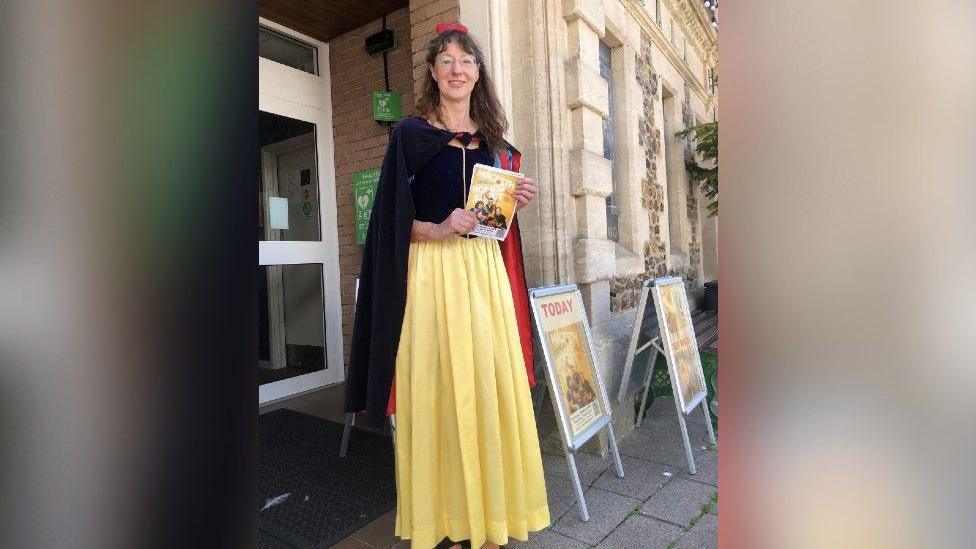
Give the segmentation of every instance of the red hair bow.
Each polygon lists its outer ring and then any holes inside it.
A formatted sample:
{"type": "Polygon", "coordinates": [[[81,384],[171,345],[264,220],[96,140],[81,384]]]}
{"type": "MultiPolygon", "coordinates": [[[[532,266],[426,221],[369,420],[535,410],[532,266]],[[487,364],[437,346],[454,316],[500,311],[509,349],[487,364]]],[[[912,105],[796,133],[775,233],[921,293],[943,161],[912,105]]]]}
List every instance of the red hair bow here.
{"type": "Polygon", "coordinates": [[[440,23],[436,25],[435,30],[438,35],[446,32],[454,30],[463,33],[468,34],[468,28],[464,25],[458,22],[454,23],[440,23]]]}

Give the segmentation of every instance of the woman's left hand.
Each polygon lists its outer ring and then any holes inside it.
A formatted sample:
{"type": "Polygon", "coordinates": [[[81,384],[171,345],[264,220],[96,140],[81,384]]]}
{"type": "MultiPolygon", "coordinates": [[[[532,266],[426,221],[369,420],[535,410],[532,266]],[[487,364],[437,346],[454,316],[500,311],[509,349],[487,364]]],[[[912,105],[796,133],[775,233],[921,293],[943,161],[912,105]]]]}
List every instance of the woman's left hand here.
{"type": "Polygon", "coordinates": [[[515,192],[516,204],[516,211],[520,210],[536,197],[537,189],[533,179],[527,177],[523,177],[517,181],[515,192]]]}

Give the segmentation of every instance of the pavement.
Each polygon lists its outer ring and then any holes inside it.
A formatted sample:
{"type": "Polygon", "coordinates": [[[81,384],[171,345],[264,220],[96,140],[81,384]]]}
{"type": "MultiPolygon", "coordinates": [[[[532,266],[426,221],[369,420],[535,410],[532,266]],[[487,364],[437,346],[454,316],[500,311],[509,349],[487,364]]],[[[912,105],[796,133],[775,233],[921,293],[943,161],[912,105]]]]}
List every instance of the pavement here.
{"type": "MultiPolygon", "coordinates": [[[[511,549],[650,549],[717,548],[718,503],[717,449],[710,444],[702,414],[696,410],[687,420],[697,471],[693,476],[689,471],[672,398],[656,398],[642,425],[621,439],[619,445],[625,476],[617,479],[611,455],[602,458],[594,454],[580,453],[576,459],[590,516],[588,523],[581,521],[567,463],[564,454],[544,451],[543,460],[552,524],[542,531],[531,533],[528,542],[512,541],[506,546],[511,549]]],[[[334,547],[342,549],[388,548],[407,549],[410,544],[392,537],[394,512],[390,512],[334,547]]]]}

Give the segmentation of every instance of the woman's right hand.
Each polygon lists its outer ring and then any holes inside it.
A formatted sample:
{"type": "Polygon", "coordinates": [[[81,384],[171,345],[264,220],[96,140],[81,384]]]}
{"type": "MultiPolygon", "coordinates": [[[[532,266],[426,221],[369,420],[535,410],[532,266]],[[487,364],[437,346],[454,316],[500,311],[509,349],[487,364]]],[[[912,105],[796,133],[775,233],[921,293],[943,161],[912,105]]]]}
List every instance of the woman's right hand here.
{"type": "Polygon", "coordinates": [[[438,232],[441,239],[457,234],[466,234],[473,230],[477,224],[477,219],[473,212],[456,207],[446,219],[437,225],[438,232]]]}

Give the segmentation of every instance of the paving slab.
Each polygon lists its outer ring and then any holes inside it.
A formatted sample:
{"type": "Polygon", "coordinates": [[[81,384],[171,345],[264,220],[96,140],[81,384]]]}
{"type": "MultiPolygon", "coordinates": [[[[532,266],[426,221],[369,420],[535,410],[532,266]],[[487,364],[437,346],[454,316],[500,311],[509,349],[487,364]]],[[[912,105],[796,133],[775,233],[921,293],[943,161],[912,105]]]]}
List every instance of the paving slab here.
{"type": "MultiPolygon", "coordinates": [[[[673,415],[665,422],[649,424],[645,424],[631,431],[625,439],[632,435],[641,438],[653,440],[658,440],[664,438],[670,438],[676,435],[680,440],[680,428],[676,417],[673,415]]],[[[693,444],[698,441],[698,433],[705,433],[704,427],[699,427],[692,425],[688,425],[693,444]]]]}
{"type": "MultiPolygon", "coordinates": [[[[677,429],[677,414],[675,408],[669,405],[668,409],[662,411],[658,416],[646,416],[640,427],[635,427],[635,430],[641,431],[644,430],[653,431],[677,429]]],[[[701,424],[699,427],[704,431],[704,424],[701,424]]]]}
{"type": "MultiPolygon", "coordinates": [[[[583,452],[575,454],[575,460],[581,483],[586,487],[591,485],[612,463],[612,457],[609,452],[606,457],[600,457],[596,455],[583,452]]],[[[557,454],[544,452],[542,456],[544,472],[548,475],[569,479],[571,478],[569,467],[565,455],[561,453],[557,454]]]]}
{"type": "Polygon", "coordinates": [[[664,548],[683,533],[682,528],[642,515],[634,515],[629,518],[598,545],[596,549],[639,549],[664,548]]]}
{"type": "Polygon", "coordinates": [[[589,513],[589,520],[585,523],[580,520],[578,508],[576,504],[569,510],[551,527],[553,531],[574,539],[593,545],[598,543],[626,519],[629,514],[640,506],[640,500],[597,488],[589,488],[584,493],[589,513]]]}
{"type": "Polygon", "coordinates": [[[622,479],[617,477],[615,467],[611,466],[593,483],[594,487],[635,498],[644,501],[664,485],[679,474],[681,468],[659,464],[628,456],[621,455],[625,475],[622,479]]]}
{"type": "Polygon", "coordinates": [[[548,529],[537,532],[529,533],[529,539],[526,543],[515,540],[512,540],[505,546],[510,548],[527,549],[587,549],[591,547],[590,545],[574,539],[570,538],[548,529]]]}
{"type": "MultiPolygon", "coordinates": [[[[642,427],[649,424],[652,425],[660,423],[673,424],[678,419],[673,397],[658,397],[649,409],[642,423],[642,427]]],[[[686,415],[686,422],[695,425],[705,431],[705,418],[700,406],[695,408],[692,412],[686,415]]]]}
{"type": "Polygon", "coordinates": [[[699,519],[679,540],[677,547],[680,549],[710,549],[718,547],[717,537],[718,519],[715,515],[707,514],[699,519]]]}
{"type": "Polygon", "coordinates": [[[717,451],[711,451],[705,450],[695,455],[696,470],[696,474],[692,475],[686,467],[681,469],[681,477],[718,487],[718,458],[717,451]]]}
{"type": "Polygon", "coordinates": [[[545,475],[548,502],[551,522],[555,523],[571,508],[575,506],[577,500],[574,487],[571,480],[550,475],[545,475]]]}
{"type": "MultiPolygon", "coordinates": [[[[666,435],[676,435],[680,441],[680,430],[677,413],[671,398],[663,398],[655,401],[640,427],[633,430],[631,435],[644,436],[649,436],[653,438],[659,438],[666,435]]],[[[693,421],[694,413],[686,418],[686,423],[693,446],[703,437],[707,435],[707,430],[704,421],[693,421]]]]}
{"type": "Polygon", "coordinates": [[[717,491],[714,487],[678,477],[674,479],[651,497],[642,507],[640,513],[687,527],[691,518],[700,514],[702,505],[710,501],[713,494],[717,491]]]}
{"type": "Polygon", "coordinates": [[[718,447],[718,436],[716,432],[716,441],[713,445],[708,436],[707,433],[704,433],[699,441],[697,445],[693,446],[693,448],[698,448],[700,451],[704,446],[704,451],[709,451],[713,452],[717,451],[718,447]]]}
{"type": "MultiPolygon", "coordinates": [[[[661,464],[687,468],[687,459],[684,445],[679,428],[675,425],[673,431],[645,432],[642,428],[636,429],[619,443],[619,447],[621,454],[661,464]]],[[[701,452],[701,445],[695,445],[694,441],[699,440],[698,436],[690,433],[693,456],[701,452]]]]}
{"type": "Polygon", "coordinates": [[[390,547],[400,540],[394,535],[395,525],[396,511],[393,510],[380,517],[365,527],[354,533],[352,537],[362,542],[371,547],[390,547]]]}
{"type": "Polygon", "coordinates": [[[699,424],[704,427],[705,425],[704,421],[705,421],[704,415],[701,411],[700,406],[686,416],[686,420],[690,423],[694,423],[699,424]]]}
{"type": "Polygon", "coordinates": [[[652,424],[664,421],[672,421],[676,419],[676,409],[673,397],[669,396],[656,397],[645,416],[642,425],[652,424]]]}

